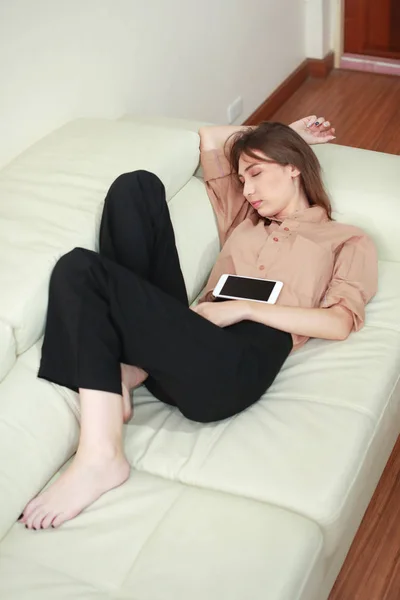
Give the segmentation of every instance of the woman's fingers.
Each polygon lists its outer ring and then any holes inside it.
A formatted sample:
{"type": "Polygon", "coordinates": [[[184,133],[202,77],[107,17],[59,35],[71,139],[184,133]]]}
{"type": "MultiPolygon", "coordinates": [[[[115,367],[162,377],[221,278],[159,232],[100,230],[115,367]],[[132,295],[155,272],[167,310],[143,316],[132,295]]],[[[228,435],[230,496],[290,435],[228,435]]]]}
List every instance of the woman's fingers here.
{"type": "Polygon", "coordinates": [[[335,129],[331,124],[329,121],[323,121],[325,120],[320,121],[320,117],[315,124],[315,125],[311,127],[311,132],[319,137],[335,136],[335,129]]]}
{"type": "Polygon", "coordinates": [[[313,115],[310,116],[305,118],[304,120],[305,124],[306,122],[307,128],[311,128],[315,123],[317,120],[317,116],[313,115]]]}
{"type": "Polygon", "coordinates": [[[330,124],[327,127],[320,131],[320,136],[323,137],[335,136],[335,128],[331,127],[330,124]]]}
{"type": "Polygon", "coordinates": [[[312,129],[313,131],[317,131],[321,124],[323,124],[325,121],[324,117],[312,117],[312,121],[311,119],[308,125],[308,128],[312,129]]]}
{"type": "Polygon", "coordinates": [[[318,117],[310,128],[314,131],[318,131],[322,124],[323,125],[325,122],[325,118],[323,117],[318,117]]]}

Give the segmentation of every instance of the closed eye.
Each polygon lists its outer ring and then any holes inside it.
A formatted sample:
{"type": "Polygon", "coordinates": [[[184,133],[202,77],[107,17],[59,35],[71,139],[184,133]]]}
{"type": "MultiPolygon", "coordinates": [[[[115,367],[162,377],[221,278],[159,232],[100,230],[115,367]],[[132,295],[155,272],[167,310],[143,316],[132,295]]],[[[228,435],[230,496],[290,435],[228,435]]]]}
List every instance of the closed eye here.
{"type": "MultiPolygon", "coordinates": [[[[261,174],[261,171],[256,173],[251,173],[250,176],[252,178],[256,177],[261,174]]],[[[239,175],[239,180],[242,185],[244,185],[244,179],[240,176],[239,175]]]]}

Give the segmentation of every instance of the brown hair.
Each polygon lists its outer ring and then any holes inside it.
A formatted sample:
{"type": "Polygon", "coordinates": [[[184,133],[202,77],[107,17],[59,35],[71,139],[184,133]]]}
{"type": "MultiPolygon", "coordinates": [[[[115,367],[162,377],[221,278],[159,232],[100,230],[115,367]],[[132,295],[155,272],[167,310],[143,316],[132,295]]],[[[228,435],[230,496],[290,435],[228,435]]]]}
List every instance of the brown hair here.
{"type": "Polygon", "coordinates": [[[250,128],[239,132],[228,138],[225,148],[232,170],[238,174],[239,160],[242,154],[259,159],[261,157],[254,152],[260,152],[273,161],[283,166],[292,165],[300,171],[300,181],[310,206],[320,206],[325,210],[328,217],[332,221],[332,209],[329,197],[323,183],[320,164],[316,156],[308,144],[293,130],[288,126],[274,122],[263,122],[255,128],[250,128]]]}

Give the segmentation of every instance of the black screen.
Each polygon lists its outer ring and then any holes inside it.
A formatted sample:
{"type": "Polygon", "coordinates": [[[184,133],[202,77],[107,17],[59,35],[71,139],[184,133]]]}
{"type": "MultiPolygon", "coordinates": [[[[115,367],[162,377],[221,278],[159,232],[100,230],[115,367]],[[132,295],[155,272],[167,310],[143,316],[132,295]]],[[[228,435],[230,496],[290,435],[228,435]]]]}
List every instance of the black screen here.
{"type": "Polygon", "coordinates": [[[220,293],[221,295],[234,296],[242,298],[264,301],[267,302],[276,283],[259,279],[250,279],[230,276],[227,279],[220,293]]]}

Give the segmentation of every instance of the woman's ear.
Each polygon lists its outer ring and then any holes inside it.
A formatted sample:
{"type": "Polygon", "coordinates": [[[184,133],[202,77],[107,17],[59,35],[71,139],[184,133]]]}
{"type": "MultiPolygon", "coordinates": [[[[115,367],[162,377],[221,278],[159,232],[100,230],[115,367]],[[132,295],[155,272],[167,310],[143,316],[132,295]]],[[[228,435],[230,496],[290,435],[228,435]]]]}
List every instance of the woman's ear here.
{"type": "Polygon", "coordinates": [[[290,173],[290,174],[292,178],[296,178],[300,176],[301,173],[299,169],[293,165],[289,165],[290,173]]]}

